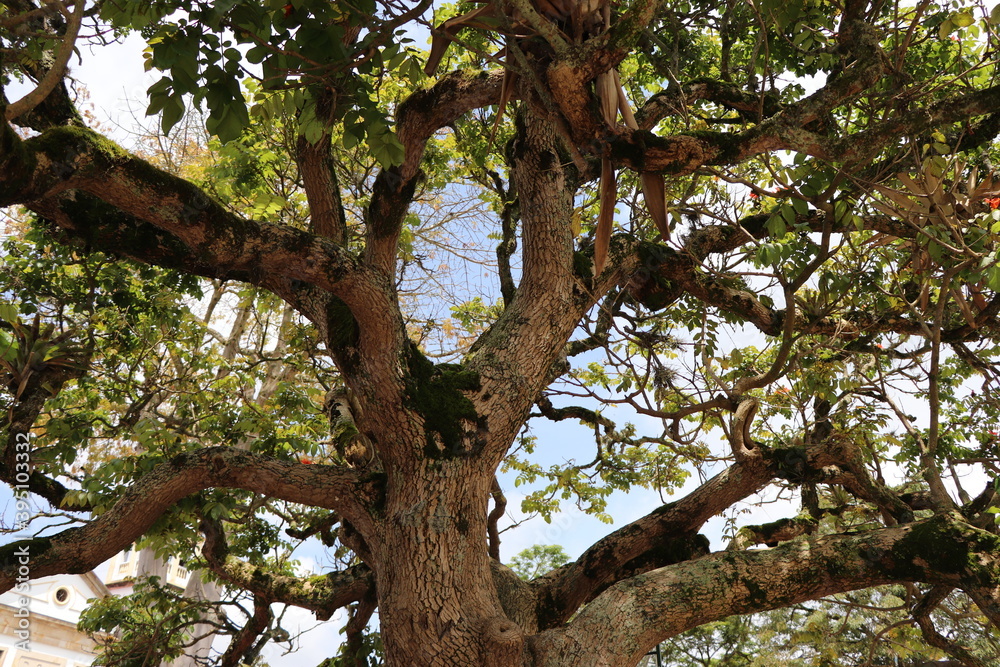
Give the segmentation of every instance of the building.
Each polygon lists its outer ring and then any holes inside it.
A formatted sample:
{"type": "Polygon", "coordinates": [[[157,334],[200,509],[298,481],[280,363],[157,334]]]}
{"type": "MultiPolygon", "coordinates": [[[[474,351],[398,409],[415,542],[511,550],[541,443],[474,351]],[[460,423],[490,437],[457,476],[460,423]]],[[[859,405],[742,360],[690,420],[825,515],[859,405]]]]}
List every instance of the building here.
{"type": "MultiPolygon", "coordinates": [[[[172,556],[165,562],[157,560],[148,550],[136,554],[131,548],[116,555],[108,564],[106,585],[92,572],[81,575],[59,575],[30,581],[27,596],[12,590],[0,596],[0,667],[90,667],[99,648],[95,642],[77,628],[80,617],[91,599],[127,595],[132,592],[134,580],[139,576],[159,576],[162,581],[179,592],[185,590],[189,579],[189,572],[172,556]],[[25,629],[29,633],[27,639],[22,633],[25,629]]],[[[210,639],[191,650],[207,655],[211,643],[210,639]]]]}
{"type": "Polygon", "coordinates": [[[16,589],[0,595],[0,667],[87,667],[92,663],[97,647],[95,642],[76,628],[79,618],[90,599],[108,597],[111,593],[93,572],[81,575],[59,575],[31,581],[27,593],[18,593],[16,589]]]}
{"type": "Polygon", "coordinates": [[[155,558],[150,550],[136,552],[130,548],[114,556],[109,562],[105,581],[108,589],[116,596],[128,595],[132,592],[134,581],[141,576],[156,576],[160,578],[160,583],[172,587],[178,591],[183,591],[188,583],[189,573],[174,556],[170,556],[165,563],[155,558]]]}

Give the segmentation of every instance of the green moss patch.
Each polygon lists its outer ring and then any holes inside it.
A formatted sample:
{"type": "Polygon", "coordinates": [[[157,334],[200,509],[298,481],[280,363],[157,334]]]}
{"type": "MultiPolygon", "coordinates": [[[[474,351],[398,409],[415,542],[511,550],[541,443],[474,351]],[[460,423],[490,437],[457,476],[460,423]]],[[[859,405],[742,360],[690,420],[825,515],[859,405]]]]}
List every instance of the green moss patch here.
{"type": "Polygon", "coordinates": [[[425,454],[430,458],[452,458],[462,453],[461,443],[463,436],[461,421],[481,422],[473,402],[462,393],[468,391],[478,391],[481,387],[479,375],[466,369],[460,364],[433,364],[411,343],[406,360],[408,371],[406,385],[406,406],[423,416],[426,436],[425,454]]]}

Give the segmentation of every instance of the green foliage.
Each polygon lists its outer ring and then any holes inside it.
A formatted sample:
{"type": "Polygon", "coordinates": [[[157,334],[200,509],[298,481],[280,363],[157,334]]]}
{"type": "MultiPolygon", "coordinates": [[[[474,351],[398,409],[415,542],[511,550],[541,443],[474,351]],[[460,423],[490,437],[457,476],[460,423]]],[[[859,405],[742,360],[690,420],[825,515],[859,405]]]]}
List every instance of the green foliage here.
{"type": "Polygon", "coordinates": [[[121,31],[140,31],[147,41],[146,68],[164,73],[149,89],[148,115],[160,114],[162,131],[167,134],[183,116],[189,104],[207,109],[206,128],[224,143],[238,138],[255,116],[265,119],[274,115],[277,106],[291,101],[301,132],[315,142],[324,131],[316,112],[345,116],[345,143],[366,140],[372,153],[385,167],[402,161],[402,148],[390,129],[380,98],[383,77],[406,78],[415,86],[424,78],[411,38],[394,26],[394,15],[376,13],[375,2],[355,5],[307,0],[291,3],[275,0],[262,3],[237,0],[220,3],[204,3],[187,0],[173,0],[146,5],[103,3],[100,16],[121,31]],[[317,96],[329,86],[336,86],[341,97],[332,110],[317,96]],[[249,107],[244,98],[244,82],[255,94],[249,107]],[[361,76],[349,75],[355,69],[361,76]]]}
{"type": "Polygon", "coordinates": [[[94,662],[98,665],[114,665],[120,667],[141,667],[180,657],[190,639],[189,630],[177,630],[196,624],[207,612],[214,613],[214,605],[184,597],[161,585],[156,576],[136,583],[134,592],[126,596],[108,596],[94,601],[81,616],[78,628],[92,637],[104,649],[94,662]]]}
{"type": "MultiPolygon", "coordinates": [[[[933,663],[947,657],[942,650],[925,645],[915,624],[906,622],[915,591],[900,587],[882,587],[867,591],[835,596],[817,603],[811,603],[751,616],[730,618],[703,626],[681,635],[660,647],[663,667],[699,667],[707,664],[720,667],[816,666],[821,667],[847,667],[866,662],[872,665],[891,667],[933,663]]],[[[976,627],[965,614],[977,615],[959,596],[953,596],[932,616],[936,627],[952,640],[974,648],[981,655],[996,655],[999,638],[995,633],[977,634],[976,627]]]]}

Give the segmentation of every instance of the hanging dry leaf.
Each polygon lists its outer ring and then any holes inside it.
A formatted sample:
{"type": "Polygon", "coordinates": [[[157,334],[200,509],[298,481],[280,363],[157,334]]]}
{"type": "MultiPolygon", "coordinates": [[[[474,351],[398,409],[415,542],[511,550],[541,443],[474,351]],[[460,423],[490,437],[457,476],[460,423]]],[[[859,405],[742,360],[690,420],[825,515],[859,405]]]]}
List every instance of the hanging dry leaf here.
{"type": "Polygon", "coordinates": [[[594,269],[595,277],[600,275],[607,261],[608,253],[613,222],[615,204],[617,197],[617,186],[614,171],[609,157],[605,156],[602,160],[602,168],[600,184],[600,208],[595,236],[594,263],[594,269]]]}
{"type": "Polygon", "coordinates": [[[669,240],[670,234],[666,203],[665,182],[663,175],[651,172],[644,172],[640,174],[640,178],[644,199],[648,210],[663,240],[669,240]]]}

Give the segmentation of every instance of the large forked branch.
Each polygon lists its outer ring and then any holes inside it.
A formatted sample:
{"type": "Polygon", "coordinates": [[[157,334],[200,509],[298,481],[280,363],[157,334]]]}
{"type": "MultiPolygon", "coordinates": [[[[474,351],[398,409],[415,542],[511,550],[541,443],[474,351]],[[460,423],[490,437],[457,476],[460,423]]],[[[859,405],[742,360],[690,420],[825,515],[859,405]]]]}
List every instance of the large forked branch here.
{"type": "Polygon", "coordinates": [[[163,513],[184,497],[207,488],[237,488],[288,501],[336,510],[362,531],[370,526],[368,516],[357,500],[357,475],[353,470],[317,465],[310,465],[278,460],[227,447],[215,447],[177,456],[169,462],[161,464],[126,489],[119,500],[106,512],[82,527],[70,528],[51,537],[23,540],[0,548],[0,592],[9,590],[20,580],[33,579],[60,573],[81,573],[91,570],[141,537],[163,513]]]}
{"type": "MultiPolygon", "coordinates": [[[[726,275],[715,275],[704,270],[701,261],[710,254],[730,251],[755,239],[765,238],[768,233],[764,224],[770,214],[745,217],[738,226],[708,226],[695,231],[684,240],[684,250],[679,252],[667,247],[647,245],[635,249],[633,256],[643,255],[643,276],[631,276],[628,288],[634,298],[654,310],[665,308],[684,293],[694,295],[705,303],[737,316],[763,333],[773,336],[781,336],[786,310],[766,306],[753,291],[732,286],[726,275]]],[[[821,334],[847,339],[857,339],[862,333],[889,332],[921,336],[925,326],[908,310],[875,313],[855,312],[843,317],[832,316],[816,317],[796,311],[794,328],[797,333],[821,334]]],[[[999,327],[1000,299],[994,297],[993,301],[976,316],[975,327],[966,323],[942,333],[942,341],[952,343],[976,338],[983,328],[999,327]]],[[[914,229],[899,221],[883,215],[864,217],[863,228],[898,238],[914,238],[914,229]]],[[[796,222],[819,232],[828,224],[827,216],[819,210],[797,216],[796,222]]],[[[856,232],[852,222],[834,223],[833,232],[856,232]]]]}
{"type": "Polygon", "coordinates": [[[420,165],[429,139],[438,131],[472,109],[495,103],[499,98],[503,77],[501,72],[478,72],[456,71],[442,78],[431,88],[414,92],[401,104],[397,113],[396,132],[404,148],[404,161],[401,165],[383,170],[378,174],[373,187],[371,202],[366,212],[367,231],[366,260],[386,275],[393,275],[396,266],[397,244],[403,221],[421,175],[420,165]]]}
{"type": "Polygon", "coordinates": [[[735,614],[758,612],[855,589],[898,582],[922,582],[964,588],[996,624],[996,612],[1000,598],[1000,538],[966,524],[954,511],[917,523],[856,534],[799,539],[771,549],[720,553],[647,572],[616,584],[589,603],[565,629],[551,630],[531,639],[533,654],[543,657],[538,664],[576,664],[581,651],[598,649],[588,664],[635,665],[649,649],[662,640],[697,626],[735,614]],[[721,588],[718,581],[731,582],[721,588]]]}
{"type": "MultiPolygon", "coordinates": [[[[883,66],[871,26],[858,21],[846,21],[842,31],[842,44],[857,58],[845,70],[825,86],[799,102],[787,106],[759,124],[742,132],[700,132],[659,137],[643,129],[610,132],[611,156],[617,166],[626,166],[637,171],[652,171],[673,174],[687,174],[704,165],[736,164],[750,157],[774,150],[792,150],[831,161],[849,159],[858,152],[858,134],[838,143],[807,128],[824,117],[832,109],[858,96],[877,82],[882,74],[883,66]]],[[[889,140],[900,136],[900,130],[918,131],[935,125],[933,121],[910,114],[910,120],[894,127],[895,134],[879,133],[860,142],[864,146],[884,146],[889,140]]],[[[576,120],[571,124],[576,127],[595,124],[584,116],[586,107],[566,101],[569,90],[558,96],[563,113],[576,120]]],[[[952,114],[955,120],[983,113],[966,99],[981,94],[953,98],[947,102],[964,110],[952,114]]],[[[642,125],[648,128],[667,107],[654,105],[645,114],[642,125]]],[[[700,95],[719,98],[723,92],[716,88],[701,90],[700,95]]],[[[562,76],[570,76],[564,64],[559,71],[562,76]]],[[[570,84],[560,83],[563,89],[570,84]]],[[[747,100],[736,100],[742,105],[747,100]]],[[[942,102],[932,108],[942,107],[942,102]]]]}
{"type": "Polygon", "coordinates": [[[244,281],[273,290],[295,304],[295,292],[316,288],[340,298],[360,324],[360,347],[370,347],[373,354],[386,348],[386,336],[393,336],[402,327],[398,311],[384,277],[330,240],[290,227],[245,219],[226,210],[193,184],[165,172],[132,155],[90,130],[66,127],[54,128],[23,142],[6,123],[0,129],[0,205],[21,204],[56,223],[70,235],[91,247],[203,276],[244,281]]]}
{"type": "Polygon", "coordinates": [[[162,171],[132,155],[92,131],[80,128],[56,127],[23,143],[5,126],[1,176],[4,187],[0,206],[21,204],[60,216],[59,223],[73,235],[88,240],[102,222],[110,222],[115,208],[150,224],[162,233],[136,241],[155,246],[175,241],[200,254],[205,264],[217,266],[215,277],[285,275],[334,293],[349,303],[365,281],[364,270],[351,255],[332,243],[293,228],[245,219],[229,212],[190,182],[162,171]],[[68,203],[57,201],[57,196],[72,190],[85,192],[114,207],[75,215],[68,203]]]}
{"type": "Polygon", "coordinates": [[[467,365],[481,376],[483,397],[479,414],[488,416],[493,439],[488,468],[497,465],[523,423],[523,417],[534,403],[546,383],[553,365],[582,315],[599,296],[580,289],[573,265],[571,219],[578,175],[572,163],[562,163],[559,158],[566,145],[551,121],[525,113],[517,138],[516,156],[511,167],[511,177],[521,203],[524,254],[522,278],[516,296],[493,326],[479,338],[468,354],[467,365]]]}
{"type": "MultiPolygon", "coordinates": [[[[624,166],[636,170],[662,171],[673,174],[689,174],[701,166],[736,164],[756,155],[775,150],[792,150],[825,160],[837,162],[862,163],[903,136],[909,136],[977,117],[991,115],[1000,104],[1000,85],[971,93],[952,96],[921,109],[915,109],[863,131],[847,135],[839,139],[831,139],[803,128],[840,99],[817,94],[783,110],[755,127],[739,133],[705,131],[661,137],[644,130],[619,130],[610,137],[612,159],[617,166],[624,166]]],[[[867,73],[859,81],[867,81],[867,73]]]]}
{"type": "MultiPolygon", "coordinates": [[[[933,129],[942,128],[977,117],[992,117],[1000,105],[1000,84],[987,88],[960,95],[956,95],[937,101],[922,108],[914,109],[893,117],[857,134],[847,136],[828,145],[827,150],[834,159],[857,163],[870,159],[883,147],[903,136],[911,136],[933,129]]],[[[994,127],[993,123],[984,123],[982,130],[988,134],[994,127]]],[[[973,138],[966,138],[968,144],[975,144],[973,138]]],[[[971,128],[962,128],[965,132],[971,128]]]]}

